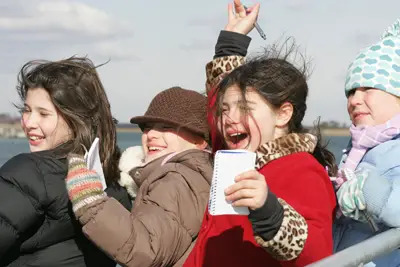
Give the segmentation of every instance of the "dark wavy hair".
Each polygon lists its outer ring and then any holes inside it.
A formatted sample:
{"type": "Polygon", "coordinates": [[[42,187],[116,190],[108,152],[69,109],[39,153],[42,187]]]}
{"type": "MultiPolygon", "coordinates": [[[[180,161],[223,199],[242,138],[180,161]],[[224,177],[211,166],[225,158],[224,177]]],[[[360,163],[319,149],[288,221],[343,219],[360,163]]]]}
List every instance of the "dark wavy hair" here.
{"type": "Polygon", "coordinates": [[[67,59],[56,61],[35,60],[27,62],[21,69],[18,76],[18,81],[17,90],[20,97],[21,101],[25,102],[28,91],[35,88],[42,88],[47,91],[51,100],[58,112],[64,119],[72,131],[73,136],[69,141],[55,149],[60,155],[66,156],[69,153],[85,154],[85,150],[89,148],[96,137],[100,138],[100,156],[106,180],[108,184],[116,182],[119,178],[118,165],[120,154],[116,139],[116,122],[111,113],[110,104],[93,62],[89,59],[85,57],[72,57],[67,59]]]}
{"type": "MultiPolygon", "coordinates": [[[[236,86],[241,90],[242,96],[244,103],[241,107],[243,126],[248,127],[248,112],[249,109],[246,100],[246,91],[251,88],[270,103],[276,109],[280,108],[285,102],[289,102],[293,107],[293,113],[288,125],[288,133],[304,133],[308,131],[303,127],[302,122],[307,107],[306,100],[308,93],[308,87],[307,83],[308,71],[310,64],[300,52],[295,42],[292,38],[288,38],[282,45],[277,44],[267,47],[262,54],[251,59],[241,66],[235,69],[222,80],[218,87],[215,113],[219,120],[215,120],[215,123],[222,123],[222,102],[224,94],[229,87],[236,86]],[[294,67],[296,62],[301,67],[294,67]]],[[[321,145],[321,138],[318,125],[315,125],[315,131],[318,138],[318,142],[313,154],[320,164],[327,167],[330,175],[335,175],[337,170],[334,154],[321,145]]],[[[224,143],[223,133],[219,133],[219,140],[224,143]]],[[[222,129],[221,125],[214,125],[218,129],[222,129]]]]}

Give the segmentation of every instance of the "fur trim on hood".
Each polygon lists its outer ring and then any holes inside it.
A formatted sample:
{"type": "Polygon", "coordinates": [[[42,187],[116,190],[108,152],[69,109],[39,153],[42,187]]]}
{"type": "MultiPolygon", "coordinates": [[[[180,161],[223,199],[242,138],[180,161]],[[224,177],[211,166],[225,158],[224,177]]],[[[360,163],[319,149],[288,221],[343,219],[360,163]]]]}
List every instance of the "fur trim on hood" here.
{"type": "Polygon", "coordinates": [[[144,161],[144,152],[141,146],[133,146],[135,147],[130,147],[125,150],[122,154],[119,162],[120,178],[118,182],[121,186],[126,188],[129,194],[133,198],[135,198],[137,193],[138,187],[131,176],[129,175],[129,171],[136,167],[143,165],[144,161]]]}

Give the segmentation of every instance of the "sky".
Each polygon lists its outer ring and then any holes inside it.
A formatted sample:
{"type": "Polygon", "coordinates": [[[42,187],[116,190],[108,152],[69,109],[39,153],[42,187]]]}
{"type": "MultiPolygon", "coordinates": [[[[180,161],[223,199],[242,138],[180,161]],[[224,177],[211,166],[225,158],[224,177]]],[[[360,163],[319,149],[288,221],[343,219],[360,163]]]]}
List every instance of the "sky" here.
{"type": "MultiPolygon", "coordinates": [[[[79,1],[59,0],[0,0],[0,93],[0,113],[18,114],[12,103],[19,103],[16,87],[18,71],[27,61],[37,59],[57,60],[75,55],[87,56],[98,65],[110,60],[107,64],[97,69],[109,98],[114,116],[121,122],[128,122],[131,117],[143,114],[151,100],[158,92],[173,86],[179,86],[201,92],[205,92],[205,64],[211,60],[214,54],[214,48],[219,32],[227,24],[227,0],[207,0],[199,1],[177,0],[155,0],[151,1],[127,0],[83,0],[79,1]]],[[[259,53],[266,46],[287,37],[294,37],[300,48],[312,62],[313,70],[309,80],[310,93],[304,125],[310,125],[320,116],[322,121],[334,120],[343,123],[349,123],[344,92],[344,83],[347,67],[361,49],[378,41],[381,35],[400,15],[400,0],[371,1],[373,0],[265,0],[261,2],[258,23],[267,35],[267,41],[263,40],[254,29],[249,35],[252,39],[249,49],[250,55],[259,53]]],[[[248,0],[243,2],[249,6],[257,1],[248,0]]]]}

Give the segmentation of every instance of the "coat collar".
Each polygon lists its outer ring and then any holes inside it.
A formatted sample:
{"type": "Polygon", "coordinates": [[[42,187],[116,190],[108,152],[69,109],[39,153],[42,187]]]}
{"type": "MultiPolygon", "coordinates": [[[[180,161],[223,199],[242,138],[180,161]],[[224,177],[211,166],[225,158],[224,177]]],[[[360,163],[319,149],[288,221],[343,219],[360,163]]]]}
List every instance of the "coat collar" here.
{"type": "Polygon", "coordinates": [[[70,145],[71,143],[69,140],[68,142],[61,144],[56,147],[52,149],[39,151],[37,152],[29,152],[31,153],[39,156],[44,158],[57,159],[57,160],[66,159],[70,149],[70,145]]]}
{"type": "Polygon", "coordinates": [[[257,152],[256,168],[259,169],[271,161],[294,153],[301,152],[305,152],[312,153],[316,147],[317,141],[317,137],[311,134],[307,133],[303,134],[299,133],[292,133],[282,137],[272,140],[262,145],[257,149],[256,154],[257,152]]]}
{"type": "Polygon", "coordinates": [[[139,187],[142,185],[145,180],[149,178],[151,174],[159,172],[164,173],[167,169],[161,169],[160,166],[165,166],[170,163],[178,163],[186,166],[194,170],[201,172],[202,166],[209,163],[210,159],[210,153],[206,151],[197,149],[190,149],[177,153],[171,153],[160,157],[153,160],[149,162],[144,165],[133,168],[129,173],[139,187]]]}
{"type": "MultiPolygon", "coordinates": [[[[144,154],[142,146],[137,146],[135,147],[131,147],[123,152],[119,163],[120,175],[120,180],[118,181],[121,186],[125,187],[132,198],[135,198],[139,188],[142,184],[150,175],[152,173],[156,171],[161,171],[160,167],[170,162],[183,164],[197,171],[202,172],[202,165],[210,162],[210,152],[196,149],[191,149],[178,153],[174,153],[168,154],[147,163],[143,162],[144,154]]],[[[209,178],[206,174],[205,177],[209,178]]]]}

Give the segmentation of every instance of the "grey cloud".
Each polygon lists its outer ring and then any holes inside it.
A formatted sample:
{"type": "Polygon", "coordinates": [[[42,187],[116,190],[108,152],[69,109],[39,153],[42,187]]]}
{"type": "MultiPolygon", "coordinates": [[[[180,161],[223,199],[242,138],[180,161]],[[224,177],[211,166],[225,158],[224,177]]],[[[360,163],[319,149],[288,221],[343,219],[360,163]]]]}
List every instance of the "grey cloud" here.
{"type": "Polygon", "coordinates": [[[111,60],[112,61],[128,61],[139,62],[143,60],[143,59],[135,54],[135,52],[131,46],[124,43],[118,42],[104,42],[97,45],[92,52],[94,56],[102,58],[107,58],[111,60]]]}
{"type": "Polygon", "coordinates": [[[20,1],[9,3],[6,7],[10,13],[0,12],[0,32],[7,37],[13,39],[17,39],[22,36],[31,34],[35,39],[56,40],[63,36],[72,34],[96,39],[101,38],[112,38],[119,34],[128,35],[132,33],[128,26],[123,22],[115,19],[103,11],[83,3],[75,2],[70,2],[65,0],[59,1],[35,1],[23,3],[20,1]],[[24,5],[28,5],[29,9],[24,5]]]}
{"type": "Polygon", "coordinates": [[[112,17],[104,11],[82,3],[63,0],[55,1],[39,1],[3,0],[0,5],[0,32],[2,39],[0,46],[0,62],[4,62],[0,66],[0,73],[16,73],[18,64],[22,64],[28,60],[41,58],[54,60],[71,56],[75,54],[80,55],[88,55],[92,58],[97,58],[103,61],[110,59],[114,61],[141,61],[129,45],[133,35],[131,28],[124,22],[112,17]]]}
{"type": "Polygon", "coordinates": [[[2,0],[0,3],[0,17],[7,16],[11,16],[15,15],[20,16],[25,16],[30,14],[32,9],[35,2],[38,2],[35,0],[30,1],[18,0],[2,0]]]}

